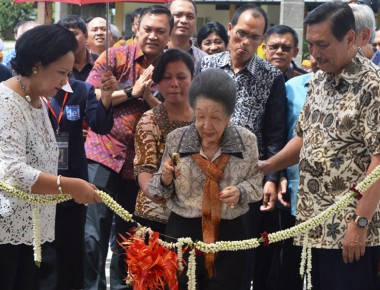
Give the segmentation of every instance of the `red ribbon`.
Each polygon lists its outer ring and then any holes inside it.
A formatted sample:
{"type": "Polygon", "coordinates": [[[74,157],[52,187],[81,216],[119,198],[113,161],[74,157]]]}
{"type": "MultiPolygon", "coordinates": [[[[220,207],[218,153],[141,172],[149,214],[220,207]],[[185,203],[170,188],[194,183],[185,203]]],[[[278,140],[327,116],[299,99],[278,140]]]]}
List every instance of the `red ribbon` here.
{"type": "Polygon", "coordinates": [[[159,236],[159,232],[155,232],[149,237],[149,241],[147,245],[144,239],[140,237],[131,235],[129,239],[122,237],[124,241],[121,244],[126,251],[126,261],[128,265],[128,271],[133,280],[133,290],[160,289],[164,290],[166,284],[170,290],[178,290],[177,272],[178,266],[178,259],[176,253],[162,246],[158,242],[159,236]]]}

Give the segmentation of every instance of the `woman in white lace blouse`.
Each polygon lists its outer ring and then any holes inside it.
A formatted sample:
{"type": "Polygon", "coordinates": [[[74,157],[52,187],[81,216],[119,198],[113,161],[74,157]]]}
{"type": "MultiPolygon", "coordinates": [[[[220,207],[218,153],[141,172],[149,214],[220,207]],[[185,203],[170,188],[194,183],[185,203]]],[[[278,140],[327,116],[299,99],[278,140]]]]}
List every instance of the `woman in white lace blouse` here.
{"type": "MultiPolygon", "coordinates": [[[[81,203],[101,202],[101,198],[95,191],[95,186],[83,180],[57,176],[58,162],[58,149],[56,139],[48,117],[47,111],[41,101],[41,96],[53,96],[67,83],[67,75],[72,69],[74,62],[74,51],[78,45],[73,33],[59,25],[41,25],[25,33],[16,43],[16,56],[12,61],[12,65],[18,75],[0,84],[0,181],[34,194],[58,194],[63,192],[71,195],[76,202],[81,203]]],[[[37,206],[39,210],[41,243],[54,240],[55,204],[48,205],[32,205],[16,198],[6,192],[0,191],[0,288],[4,290],[21,289],[25,290],[33,289],[36,269],[33,256],[33,232],[32,207],[37,206]]],[[[113,79],[108,79],[103,85],[112,90],[115,86],[113,79]]]]}

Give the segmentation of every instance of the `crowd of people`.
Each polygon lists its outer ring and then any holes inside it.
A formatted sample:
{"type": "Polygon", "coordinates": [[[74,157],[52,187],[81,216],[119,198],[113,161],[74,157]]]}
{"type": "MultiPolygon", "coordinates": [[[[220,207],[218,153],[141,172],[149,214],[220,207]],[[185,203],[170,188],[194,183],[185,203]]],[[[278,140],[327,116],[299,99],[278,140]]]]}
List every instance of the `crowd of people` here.
{"type": "MultiPolygon", "coordinates": [[[[201,27],[195,40],[197,7],[193,0],[174,0],[168,6],[156,5],[136,9],[131,18],[133,34],[122,39],[115,26],[107,28],[105,19],[98,17],[83,20],[80,16],[70,15],[51,25],[41,25],[33,21],[21,21],[15,29],[16,44],[0,68],[0,128],[0,180],[28,193],[52,198],[63,193],[71,195],[73,200],[57,204],[33,204],[0,190],[0,288],[6,290],[71,290],[75,289],[107,290],[105,270],[108,250],[112,249],[110,272],[111,289],[133,289],[125,283],[127,268],[124,249],[120,242],[136,224],[122,220],[103,203],[96,189],[106,192],[134,216],[135,221],[162,234],[162,238],[173,241],[183,236],[209,243],[257,238],[263,231],[276,232],[306,221],[331,206],[380,164],[380,67],[380,30],[376,29],[374,14],[369,6],[355,3],[329,2],[318,6],[305,17],[306,39],[310,55],[301,69],[294,61],[300,51],[297,31],[286,25],[270,25],[265,11],[252,3],[237,8],[226,28],[220,22],[210,22],[201,27]],[[40,267],[35,266],[33,242],[36,212],[40,222],[42,261],[40,267]],[[256,55],[260,46],[264,59],[256,55]]],[[[376,290],[380,285],[378,275],[380,259],[380,184],[378,180],[361,198],[310,231],[308,236],[312,249],[312,286],[318,290],[376,290]]],[[[249,251],[209,253],[197,256],[197,289],[278,290],[303,290],[303,280],[299,274],[303,239],[296,237],[249,251]]],[[[186,265],[184,271],[178,274],[179,289],[187,289],[186,265]]]]}

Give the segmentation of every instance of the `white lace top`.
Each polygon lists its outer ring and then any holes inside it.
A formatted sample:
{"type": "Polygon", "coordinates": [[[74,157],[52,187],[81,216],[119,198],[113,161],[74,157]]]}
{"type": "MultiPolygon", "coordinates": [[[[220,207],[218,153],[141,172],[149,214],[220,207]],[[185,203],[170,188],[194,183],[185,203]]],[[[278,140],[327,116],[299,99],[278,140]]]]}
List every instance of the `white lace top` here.
{"type": "MultiPolygon", "coordinates": [[[[56,174],[58,163],[58,151],[53,130],[49,121],[47,112],[44,107],[37,109],[30,106],[28,102],[2,83],[0,85],[0,180],[30,193],[32,185],[36,182],[40,172],[56,174]]],[[[0,191],[0,244],[25,244],[32,245],[33,235],[32,206],[11,196],[4,192],[0,191]]],[[[40,207],[40,217],[41,243],[54,240],[55,212],[55,204],[40,207]]]]}

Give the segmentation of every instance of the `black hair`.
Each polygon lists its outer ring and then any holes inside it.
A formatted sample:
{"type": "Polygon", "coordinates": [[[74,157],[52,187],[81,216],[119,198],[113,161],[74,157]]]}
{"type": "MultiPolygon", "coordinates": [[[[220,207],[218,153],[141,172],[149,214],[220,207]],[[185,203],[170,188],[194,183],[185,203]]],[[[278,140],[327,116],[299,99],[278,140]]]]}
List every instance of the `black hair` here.
{"type": "Polygon", "coordinates": [[[237,91],[235,82],[224,70],[216,68],[211,68],[197,74],[192,83],[189,89],[189,103],[194,110],[196,105],[197,100],[202,98],[213,101],[222,105],[227,115],[231,116],[234,111],[236,103],[236,95],[237,91]]]}
{"type": "Polygon", "coordinates": [[[167,49],[159,58],[157,62],[153,71],[152,78],[153,81],[157,84],[163,79],[168,63],[177,62],[177,61],[181,61],[186,65],[190,72],[192,77],[194,74],[194,63],[192,58],[190,54],[183,50],[175,48],[171,48],[173,49],[167,49]]]}
{"type": "Polygon", "coordinates": [[[145,8],[144,9],[140,16],[138,27],[140,27],[140,25],[144,16],[147,14],[153,14],[157,15],[164,14],[168,16],[170,29],[170,34],[174,26],[174,19],[169,9],[166,7],[162,5],[152,5],[145,8]]]}
{"type": "Polygon", "coordinates": [[[145,8],[146,7],[139,7],[135,9],[131,14],[131,24],[133,24],[134,20],[135,17],[140,16],[143,12],[145,8]]]}
{"type": "Polygon", "coordinates": [[[202,26],[197,35],[197,43],[198,47],[201,47],[202,41],[207,38],[210,34],[215,33],[224,41],[226,48],[228,44],[228,36],[226,28],[220,23],[216,21],[213,22],[208,22],[202,26]]]}
{"type": "Polygon", "coordinates": [[[16,55],[11,62],[12,68],[19,74],[23,76],[31,76],[33,66],[40,62],[42,66],[46,66],[55,61],[66,54],[71,51],[74,52],[78,45],[75,36],[72,32],[60,25],[56,24],[50,25],[40,25],[24,33],[17,41],[15,47],[16,55]]]}
{"type": "Polygon", "coordinates": [[[331,31],[337,40],[342,41],[346,34],[351,30],[355,31],[355,18],[352,10],[347,3],[339,2],[327,2],[318,6],[309,13],[304,20],[304,24],[307,25],[319,24],[327,20],[329,20],[331,24],[331,31]]]}
{"type": "Polygon", "coordinates": [[[74,15],[70,15],[60,19],[57,23],[58,24],[68,29],[72,28],[73,29],[79,28],[87,38],[88,34],[87,27],[85,22],[80,16],[74,15]]]}
{"type": "Polygon", "coordinates": [[[263,34],[265,34],[268,28],[268,18],[266,12],[260,7],[254,4],[247,4],[238,8],[235,12],[231,20],[231,25],[234,26],[236,25],[242,13],[249,10],[252,11],[252,16],[255,18],[263,17],[265,22],[264,30],[263,34]]]}
{"type": "Polygon", "coordinates": [[[297,34],[295,30],[292,28],[286,25],[275,25],[268,29],[268,30],[265,37],[265,42],[267,42],[271,35],[274,34],[283,35],[287,34],[291,34],[293,38],[295,48],[296,47],[298,47],[299,39],[297,34]]]}
{"type": "Polygon", "coordinates": [[[86,25],[96,17],[91,16],[85,19],[85,21],[86,25]]]}

